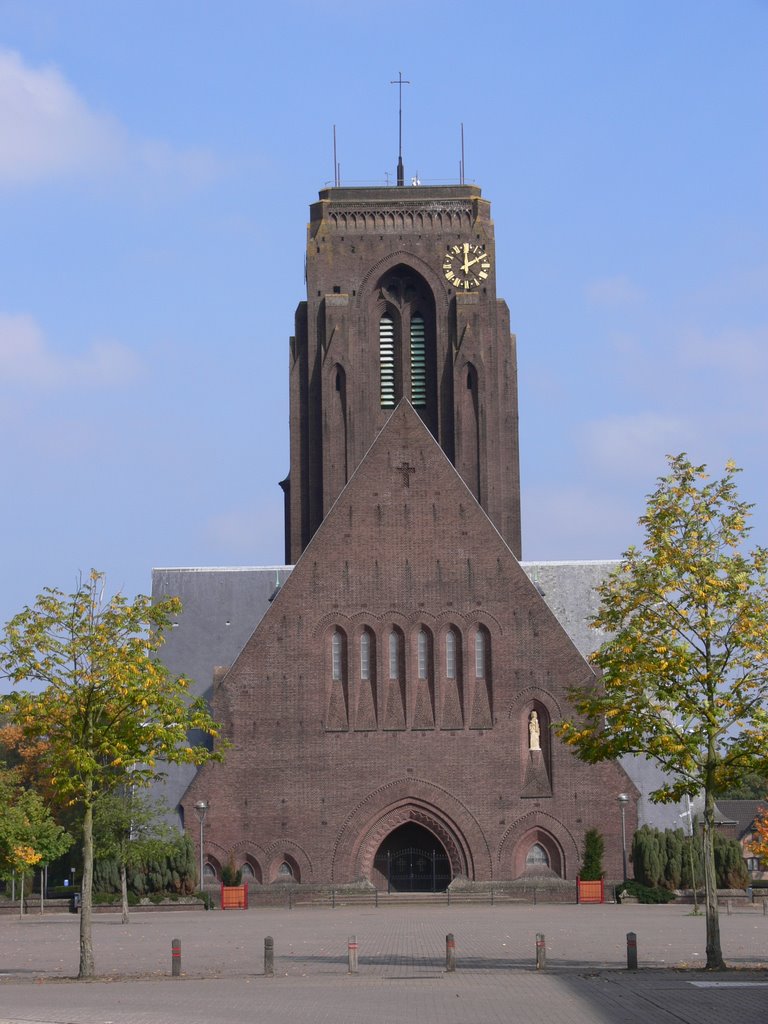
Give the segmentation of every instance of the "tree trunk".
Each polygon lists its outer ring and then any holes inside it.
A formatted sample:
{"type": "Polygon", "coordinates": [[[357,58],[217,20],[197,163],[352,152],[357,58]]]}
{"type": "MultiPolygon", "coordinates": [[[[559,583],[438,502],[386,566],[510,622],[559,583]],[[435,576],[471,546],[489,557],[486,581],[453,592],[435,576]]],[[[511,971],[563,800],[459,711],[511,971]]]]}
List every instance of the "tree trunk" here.
{"type": "Polygon", "coordinates": [[[127,886],[127,874],[125,862],[123,861],[120,866],[121,895],[122,907],[122,911],[121,924],[129,924],[129,912],[127,886]]]}
{"type": "Polygon", "coordinates": [[[40,874],[40,913],[43,914],[44,912],[44,902],[45,880],[45,869],[41,867],[40,874]]]}
{"type": "Polygon", "coordinates": [[[21,873],[20,898],[20,916],[23,916],[24,912],[24,889],[25,873],[23,870],[21,873]]]}
{"type": "Polygon", "coordinates": [[[81,898],[80,937],[80,960],[78,978],[92,977],[95,971],[92,936],[92,898],[93,876],[93,811],[91,795],[92,787],[89,779],[86,785],[86,794],[84,804],[83,833],[83,868],[81,898]]]}
{"type": "Polygon", "coordinates": [[[703,848],[706,926],[706,968],[713,970],[726,970],[721,949],[717,895],[717,884],[714,851],[714,797],[708,785],[705,789],[705,798],[703,836],[703,848]]]}

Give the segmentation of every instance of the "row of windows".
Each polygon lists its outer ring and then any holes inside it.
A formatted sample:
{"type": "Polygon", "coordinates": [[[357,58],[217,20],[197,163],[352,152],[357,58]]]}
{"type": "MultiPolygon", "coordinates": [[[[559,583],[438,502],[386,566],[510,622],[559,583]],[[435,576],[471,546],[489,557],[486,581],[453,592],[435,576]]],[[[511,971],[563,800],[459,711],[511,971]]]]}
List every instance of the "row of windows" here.
{"type": "MultiPolygon", "coordinates": [[[[461,638],[457,630],[451,629],[445,634],[443,648],[443,676],[450,680],[456,679],[460,668],[461,638]]],[[[433,654],[433,643],[431,634],[422,627],[416,636],[417,669],[418,679],[425,680],[430,677],[433,654]]],[[[474,655],[474,674],[477,679],[486,679],[490,644],[488,635],[482,627],[472,633],[471,639],[474,655]]],[[[388,657],[388,676],[391,681],[401,679],[402,670],[403,633],[393,628],[386,637],[388,657]]],[[[368,628],[359,635],[359,679],[366,681],[372,678],[374,659],[375,637],[368,628]]],[[[340,681],[344,678],[346,635],[337,627],[331,637],[331,668],[333,681],[340,681]]]]}

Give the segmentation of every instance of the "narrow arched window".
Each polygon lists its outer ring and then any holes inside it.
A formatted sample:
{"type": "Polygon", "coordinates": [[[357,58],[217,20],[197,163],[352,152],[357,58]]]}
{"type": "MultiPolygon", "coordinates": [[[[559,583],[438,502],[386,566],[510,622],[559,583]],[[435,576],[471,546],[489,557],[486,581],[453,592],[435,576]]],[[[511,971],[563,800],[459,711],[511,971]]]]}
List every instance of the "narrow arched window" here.
{"type": "Polygon", "coordinates": [[[425,408],[427,403],[427,371],[425,325],[423,317],[417,314],[412,317],[410,328],[411,385],[411,401],[415,408],[425,408]]]}
{"type": "Polygon", "coordinates": [[[446,634],[445,645],[445,671],[447,679],[456,679],[456,635],[452,629],[446,634]]]}
{"type": "Polygon", "coordinates": [[[342,660],[343,640],[340,632],[337,629],[332,636],[332,679],[339,682],[342,678],[342,660]]]}
{"type": "Polygon", "coordinates": [[[394,321],[390,316],[384,315],[379,322],[379,349],[380,371],[380,402],[381,408],[394,408],[396,400],[395,334],[394,329],[394,321]]]}
{"type": "Polygon", "coordinates": [[[278,868],[277,873],[278,879],[283,881],[288,880],[292,880],[294,876],[294,873],[290,865],[285,861],[283,861],[278,868]]]}
{"type": "Polygon", "coordinates": [[[366,630],[361,634],[360,641],[360,678],[363,680],[370,680],[370,662],[371,640],[370,634],[366,630]]]}
{"type": "Polygon", "coordinates": [[[486,639],[483,630],[478,630],[475,635],[475,676],[479,679],[484,679],[486,675],[486,639]]]}
{"type": "Polygon", "coordinates": [[[396,631],[392,631],[389,635],[389,678],[395,680],[399,678],[399,637],[396,631]]]}
{"type": "Polygon", "coordinates": [[[428,638],[426,633],[422,628],[418,635],[418,679],[425,680],[428,676],[428,638]]]}

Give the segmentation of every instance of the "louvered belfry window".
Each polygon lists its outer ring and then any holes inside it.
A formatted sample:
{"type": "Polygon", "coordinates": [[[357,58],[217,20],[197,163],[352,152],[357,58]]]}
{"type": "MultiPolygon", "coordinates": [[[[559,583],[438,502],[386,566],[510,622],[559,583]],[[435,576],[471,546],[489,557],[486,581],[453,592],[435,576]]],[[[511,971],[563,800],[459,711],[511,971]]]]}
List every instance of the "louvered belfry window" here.
{"type": "Polygon", "coordinates": [[[427,401],[427,381],[425,323],[423,317],[417,314],[412,317],[410,328],[411,382],[411,401],[415,408],[425,408],[427,401]]]}
{"type": "Polygon", "coordinates": [[[380,318],[379,326],[380,389],[380,402],[381,408],[394,408],[396,400],[395,373],[395,349],[394,322],[391,317],[385,315],[380,318]]]}

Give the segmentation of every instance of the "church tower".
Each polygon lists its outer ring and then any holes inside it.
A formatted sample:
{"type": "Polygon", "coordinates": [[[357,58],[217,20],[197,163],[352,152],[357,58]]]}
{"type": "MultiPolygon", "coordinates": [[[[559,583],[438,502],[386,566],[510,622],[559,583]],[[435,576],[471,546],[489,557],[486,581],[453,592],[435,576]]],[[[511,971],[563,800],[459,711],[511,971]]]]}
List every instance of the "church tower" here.
{"type": "Polygon", "coordinates": [[[290,474],[284,483],[286,516],[286,562],[295,564],[401,398],[407,398],[518,559],[521,555],[516,353],[506,304],[496,297],[495,244],[489,204],[475,185],[429,187],[326,188],[311,207],[306,256],[307,299],[297,308],[295,334],[290,343],[290,474]]]}

